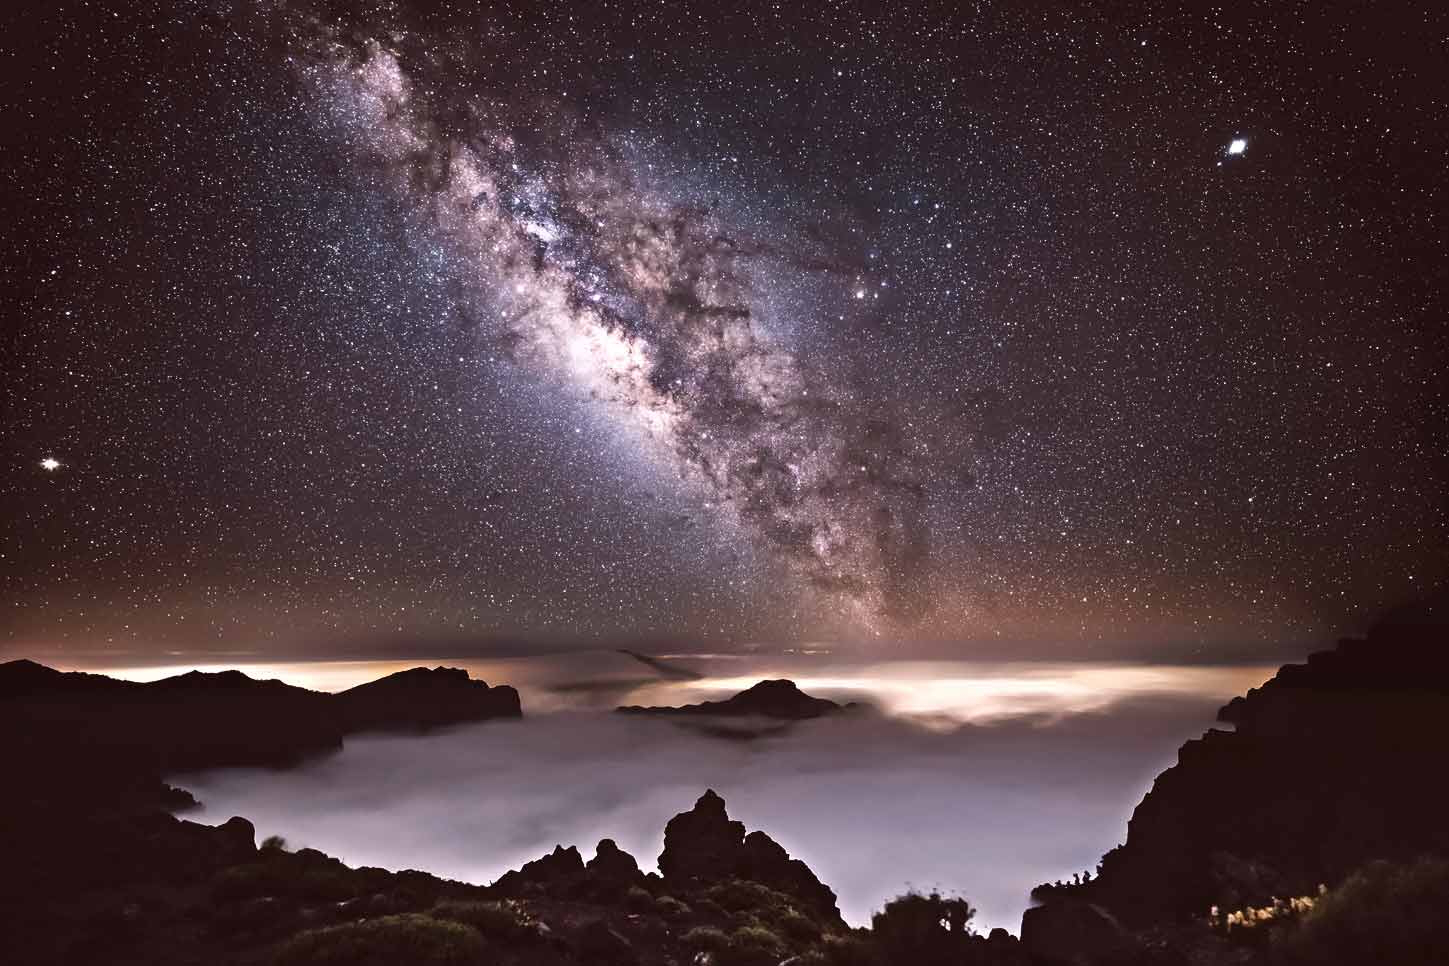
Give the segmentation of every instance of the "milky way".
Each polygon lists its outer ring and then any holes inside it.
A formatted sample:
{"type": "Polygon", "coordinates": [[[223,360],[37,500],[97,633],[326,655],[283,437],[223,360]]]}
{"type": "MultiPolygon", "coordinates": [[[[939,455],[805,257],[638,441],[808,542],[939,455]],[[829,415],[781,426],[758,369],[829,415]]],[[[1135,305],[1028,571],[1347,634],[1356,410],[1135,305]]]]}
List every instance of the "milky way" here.
{"type": "Polygon", "coordinates": [[[1446,530],[1443,162],[1449,89],[1428,10],[1327,11],[1198,4],[1054,7],[610,3],[573,5],[285,0],[217,6],[162,0],[111,6],[62,1],[10,24],[17,61],[6,171],[11,210],[4,373],[3,643],[14,649],[297,651],[639,640],[677,645],[871,640],[876,648],[944,647],[1002,654],[1258,655],[1323,640],[1447,579],[1446,530]]]}
{"type": "Polygon", "coordinates": [[[726,213],[676,206],[650,193],[605,136],[551,131],[569,140],[555,158],[539,163],[518,147],[509,130],[473,113],[458,131],[444,134],[439,114],[467,115],[468,95],[445,81],[427,87],[456,93],[432,104],[392,51],[373,41],[355,50],[332,44],[325,66],[312,70],[324,103],[365,166],[385,172],[392,190],[404,192],[425,223],[445,239],[471,299],[469,313],[487,320],[479,338],[505,346],[509,357],[529,371],[578,386],[647,433],[657,458],[673,460],[682,474],[702,487],[707,508],[727,515],[784,560],[810,590],[841,600],[862,632],[879,633],[883,622],[909,621],[921,608],[918,569],[929,550],[923,515],[928,444],[887,411],[859,406],[849,388],[772,342],[752,307],[754,246],[740,240],[726,213]]]}

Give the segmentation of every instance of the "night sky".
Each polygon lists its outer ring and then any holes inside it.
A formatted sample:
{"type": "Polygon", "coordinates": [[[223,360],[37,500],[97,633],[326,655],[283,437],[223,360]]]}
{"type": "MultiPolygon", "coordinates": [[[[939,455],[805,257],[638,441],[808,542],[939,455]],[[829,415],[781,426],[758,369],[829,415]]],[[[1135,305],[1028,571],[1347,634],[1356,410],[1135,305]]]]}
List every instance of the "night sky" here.
{"type": "Polygon", "coordinates": [[[815,5],[452,3],[403,6],[114,2],[53,4],[4,14],[3,491],[3,648],[20,652],[248,650],[312,654],[466,641],[699,643],[870,641],[883,655],[937,641],[965,654],[1233,656],[1319,639],[1449,577],[1446,543],[1446,282],[1449,32],[1434,4],[1069,4],[815,5]]]}

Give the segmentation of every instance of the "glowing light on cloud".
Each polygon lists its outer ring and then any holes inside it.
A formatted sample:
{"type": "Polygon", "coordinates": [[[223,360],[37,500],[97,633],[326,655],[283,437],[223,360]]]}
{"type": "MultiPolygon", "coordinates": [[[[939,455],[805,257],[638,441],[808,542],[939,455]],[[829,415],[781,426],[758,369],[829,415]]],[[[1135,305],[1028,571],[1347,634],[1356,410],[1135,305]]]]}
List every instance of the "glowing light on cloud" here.
{"type": "MultiPolygon", "coordinates": [[[[868,700],[889,714],[916,719],[926,724],[948,728],[1024,716],[1054,716],[1105,711],[1124,701],[1149,697],[1239,693],[1271,676],[1272,667],[1212,667],[1023,663],[973,666],[959,662],[922,662],[906,661],[788,675],[807,693],[843,700],[868,700]]],[[[700,701],[735,693],[759,681],[755,676],[703,678],[683,685],[702,694],[700,701]]]]}

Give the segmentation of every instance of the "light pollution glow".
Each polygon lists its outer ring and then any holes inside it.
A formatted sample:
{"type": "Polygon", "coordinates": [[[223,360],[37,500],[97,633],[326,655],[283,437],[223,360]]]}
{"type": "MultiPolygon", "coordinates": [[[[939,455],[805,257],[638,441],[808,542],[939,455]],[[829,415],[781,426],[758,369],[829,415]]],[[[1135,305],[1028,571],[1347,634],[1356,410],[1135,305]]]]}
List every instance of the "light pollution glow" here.
{"type": "Polygon", "coordinates": [[[578,709],[565,688],[580,676],[580,659],[603,681],[619,684],[618,704],[679,704],[722,699],[769,677],[788,677],[807,693],[837,700],[866,702],[891,715],[945,728],[1027,716],[1059,717],[1063,715],[1102,712],[1128,700],[1189,695],[1226,699],[1260,684],[1274,673],[1274,666],[1205,666],[1022,662],[906,661],[859,664],[827,659],[787,661],[742,658],[730,664],[730,674],[685,681],[639,682],[629,661],[606,652],[592,654],[491,660],[341,661],[106,668],[104,674],[129,680],[152,681],[193,670],[210,672],[236,668],[257,679],[277,678],[295,686],[337,692],[422,663],[455,665],[492,684],[512,684],[520,690],[526,714],[578,709]],[[752,673],[740,674],[737,661],[751,661],[752,673]]]}

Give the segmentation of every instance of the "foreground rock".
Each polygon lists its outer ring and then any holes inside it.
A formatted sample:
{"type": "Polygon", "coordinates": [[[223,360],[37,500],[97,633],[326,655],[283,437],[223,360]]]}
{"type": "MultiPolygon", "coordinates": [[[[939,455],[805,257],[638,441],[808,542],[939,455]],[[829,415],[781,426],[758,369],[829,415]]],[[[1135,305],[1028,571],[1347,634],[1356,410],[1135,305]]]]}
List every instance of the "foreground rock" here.
{"type": "Polygon", "coordinates": [[[791,680],[779,679],[762,681],[726,700],[674,707],[653,707],[627,706],[618,708],[619,713],[657,715],[722,717],[741,717],[750,716],[792,721],[814,718],[840,711],[847,707],[826,699],[816,698],[802,692],[791,680]]]}
{"type": "Polygon", "coordinates": [[[1126,842],[1104,856],[1096,878],[1081,886],[1039,887],[1037,898],[1069,896],[1101,905],[1133,928],[1205,916],[1212,905],[1228,910],[1270,903],[1274,896],[1314,895],[1320,883],[1332,886],[1371,859],[1407,860],[1424,853],[1449,855],[1449,782],[1443,781],[1443,736],[1449,732],[1449,637],[1444,598],[1381,621],[1364,640],[1344,640],[1334,650],[1311,655],[1305,664],[1284,666],[1271,681],[1224,706],[1218,718],[1236,726],[1233,732],[1214,730],[1182,746],[1177,764],[1161,774],[1130,820],[1126,842]]]}
{"type": "Polygon", "coordinates": [[[1076,900],[1064,900],[1026,910],[1023,916],[1020,944],[1028,955],[1042,964],[1062,964],[1110,962],[1126,960],[1138,950],[1139,944],[1113,916],[1100,906],[1076,900]]]}
{"type": "Polygon", "coordinates": [[[786,851],[761,830],[746,834],[743,824],[729,819],[724,802],[713,790],[706,790],[690,811],[677,815],[666,825],[663,850],[657,863],[666,885],[691,890],[733,878],[757,882],[794,898],[834,926],[843,927],[834,892],[820,882],[804,862],[790,857],[786,851]]]}
{"type": "Polygon", "coordinates": [[[373,729],[416,730],[522,714],[516,690],[508,686],[490,687],[457,668],[413,668],[335,695],[292,686],[276,680],[255,680],[238,671],[188,673],[148,683],[117,680],[102,675],[59,671],[23,659],[0,664],[0,724],[7,735],[20,736],[19,749],[29,764],[44,769],[46,756],[78,755],[96,768],[118,767],[133,775],[145,771],[165,773],[225,766],[285,766],[339,748],[346,733],[373,729]]]}
{"type": "Polygon", "coordinates": [[[576,847],[561,847],[484,887],[451,882],[420,872],[355,869],[310,848],[293,852],[273,843],[258,849],[252,825],[240,817],[213,828],[159,813],[30,827],[31,836],[46,840],[66,832],[79,836],[110,875],[69,882],[34,874],[45,845],[24,854],[24,865],[9,864],[0,920],[7,962],[42,964],[316,963],[507,966],[666,966],[671,963],[774,964],[798,955],[822,964],[829,949],[853,942],[834,908],[833,895],[802,865],[757,831],[750,846],[711,792],[670,824],[670,867],[722,827],[729,829],[720,868],[673,876],[643,875],[635,859],[606,838],[586,864],[576,847]]]}
{"type": "Polygon", "coordinates": [[[469,680],[464,671],[416,669],[336,696],[252,678],[236,671],[185,674],[150,683],[123,681],[93,674],[62,672],[24,660],[0,664],[0,734],[5,737],[6,793],[0,800],[0,853],[12,867],[27,869],[25,876],[0,876],[0,906],[7,896],[111,886],[151,866],[153,848],[164,853],[176,843],[196,840],[199,856],[214,853],[190,822],[176,826],[169,812],[196,805],[190,794],[165,784],[164,776],[178,772],[228,766],[284,767],[340,748],[345,735],[363,728],[416,728],[519,715],[516,691],[469,680]]]}

